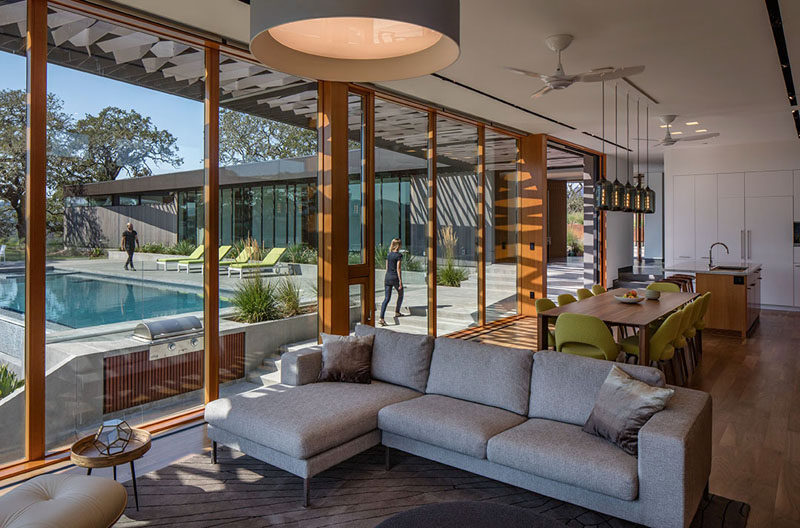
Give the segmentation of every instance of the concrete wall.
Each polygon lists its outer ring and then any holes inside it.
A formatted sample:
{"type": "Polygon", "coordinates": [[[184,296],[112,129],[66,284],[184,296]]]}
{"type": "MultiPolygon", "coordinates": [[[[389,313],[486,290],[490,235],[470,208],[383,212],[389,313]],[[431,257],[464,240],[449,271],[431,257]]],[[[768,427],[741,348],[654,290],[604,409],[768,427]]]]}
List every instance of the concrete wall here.
{"type": "Polygon", "coordinates": [[[173,246],[177,241],[177,207],[174,201],[168,204],[159,204],[131,206],[105,206],[101,207],[77,206],[67,207],[65,211],[65,244],[86,247],[118,247],[122,233],[128,222],[132,222],[141,244],[150,243],[159,243],[173,246]]]}

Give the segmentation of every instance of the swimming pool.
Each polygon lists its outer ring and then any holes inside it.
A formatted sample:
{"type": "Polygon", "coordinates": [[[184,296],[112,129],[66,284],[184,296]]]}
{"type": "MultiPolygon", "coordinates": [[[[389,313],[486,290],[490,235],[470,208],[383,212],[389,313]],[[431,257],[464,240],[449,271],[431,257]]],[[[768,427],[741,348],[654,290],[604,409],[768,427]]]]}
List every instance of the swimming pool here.
{"type": "MultiPolygon", "coordinates": [[[[203,300],[201,291],[194,292],[146,282],[126,282],[90,277],[79,273],[61,274],[47,274],[46,285],[46,320],[70,328],[82,328],[129,321],[134,321],[203,310],[203,300]]],[[[25,277],[0,278],[0,308],[24,314],[25,304],[25,277]]],[[[230,304],[222,300],[219,307],[225,307],[230,304]]]]}

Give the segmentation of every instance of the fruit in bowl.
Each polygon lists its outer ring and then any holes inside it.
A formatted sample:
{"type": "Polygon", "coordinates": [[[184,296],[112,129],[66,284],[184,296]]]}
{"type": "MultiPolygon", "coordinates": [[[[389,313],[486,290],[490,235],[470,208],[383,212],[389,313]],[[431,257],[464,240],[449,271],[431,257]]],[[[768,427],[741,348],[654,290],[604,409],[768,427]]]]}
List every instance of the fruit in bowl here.
{"type": "Polygon", "coordinates": [[[635,290],[628,290],[624,295],[625,298],[629,298],[631,299],[638,298],[638,292],[635,290]]]}

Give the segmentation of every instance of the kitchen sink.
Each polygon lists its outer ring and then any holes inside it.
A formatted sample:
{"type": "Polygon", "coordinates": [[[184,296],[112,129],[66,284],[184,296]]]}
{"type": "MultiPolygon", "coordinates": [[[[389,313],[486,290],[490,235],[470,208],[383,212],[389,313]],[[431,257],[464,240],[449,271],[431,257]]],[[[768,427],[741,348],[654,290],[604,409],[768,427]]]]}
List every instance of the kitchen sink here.
{"type": "Polygon", "coordinates": [[[748,266],[725,265],[716,265],[711,268],[711,270],[728,271],[733,271],[742,272],[747,270],[748,266]]]}

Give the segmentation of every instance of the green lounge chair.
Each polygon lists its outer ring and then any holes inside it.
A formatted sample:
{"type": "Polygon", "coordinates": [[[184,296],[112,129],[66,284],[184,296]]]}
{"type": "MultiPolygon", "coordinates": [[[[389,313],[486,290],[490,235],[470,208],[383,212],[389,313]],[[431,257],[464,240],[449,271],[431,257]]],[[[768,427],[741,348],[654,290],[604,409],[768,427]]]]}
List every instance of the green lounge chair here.
{"type": "Polygon", "coordinates": [[[243,264],[248,262],[253,257],[254,252],[253,248],[245,246],[239,253],[235,259],[227,259],[220,261],[220,268],[226,268],[232,264],[243,264]]]}
{"type": "Polygon", "coordinates": [[[204,251],[204,245],[200,244],[189,256],[184,256],[164,258],[157,259],[157,270],[162,264],[164,267],[164,271],[168,271],[168,263],[177,263],[183,260],[192,259],[192,260],[202,258],[204,251]]]}
{"type": "Polygon", "coordinates": [[[259,272],[262,270],[270,270],[275,271],[278,267],[278,262],[286,250],[286,248],[276,248],[271,249],[263,260],[259,262],[247,263],[237,263],[231,264],[228,268],[228,276],[231,277],[231,270],[238,270],[239,274],[239,278],[242,278],[244,270],[255,270],[259,272]]]}
{"type": "MultiPolygon", "coordinates": [[[[185,267],[188,274],[191,270],[191,266],[194,264],[200,264],[202,270],[202,266],[204,262],[204,258],[200,258],[196,259],[185,259],[178,262],[178,271],[185,267]]],[[[218,258],[220,261],[229,253],[233,246],[228,245],[224,245],[219,248],[219,254],[218,258]]]]}

